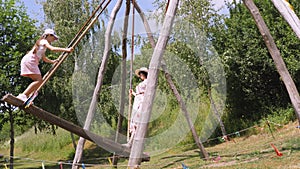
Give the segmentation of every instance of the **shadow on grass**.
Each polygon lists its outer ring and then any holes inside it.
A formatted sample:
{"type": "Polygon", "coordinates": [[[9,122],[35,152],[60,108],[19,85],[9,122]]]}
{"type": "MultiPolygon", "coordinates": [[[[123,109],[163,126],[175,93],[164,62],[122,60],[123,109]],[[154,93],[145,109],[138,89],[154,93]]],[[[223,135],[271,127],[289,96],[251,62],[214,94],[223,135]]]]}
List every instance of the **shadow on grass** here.
{"type": "MultiPolygon", "coordinates": [[[[273,156],[276,156],[276,153],[274,149],[270,146],[270,149],[269,149],[262,151],[255,151],[242,153],[232,154],[224,154],[219,156],[224,157],[226,157],[230,159],[229,161],[225,161],[223,162],[227,162],[238,159],[239,160],[246,160],[245,162],[250,159],[257,158],[265,157],[265,155],[269,154],[273,156]]],[[[197,158],[197,157],[201,158],[201,152],[197,150],[193,151],[198,153],[196,154],[184,154],[172,155],[161,158],[162,159],[169,159],[169,163],[166,164],[162,167],[160,168],[168,168],[191,158],[197,158]],[[172,158],[178,158],[173,160],[172,159],[172,158]]],[[[300,147],[293,145],[292,147],[289,143],[287,146],[282,146],[279,151],[283,151],[290,150],[290,153],[298,151],[300,151],[300,147]]],[[[212,158],[217,156],[220,154],[217,152],[211,152],[210,155],[212,158]]]]}
{"type": "Polygon", "coordinates": [[[184,154],[172,155],[161,158],[162,159],[170,159],[170,161],[172,157],[173,158],[181,158],[176,160],[175,160],[171,162],[171,161],[169,163],[161,167],[162,168],[168,168],[180,162],[180,163],[188,159],[193,158],[197,158],[197,157],[201,159],[203,159],[201,155],[201,152],[196,150],[197,151],[193,151],[197,153],[198,154],[192,154],[194,155],[188,154],[184,154]]]}

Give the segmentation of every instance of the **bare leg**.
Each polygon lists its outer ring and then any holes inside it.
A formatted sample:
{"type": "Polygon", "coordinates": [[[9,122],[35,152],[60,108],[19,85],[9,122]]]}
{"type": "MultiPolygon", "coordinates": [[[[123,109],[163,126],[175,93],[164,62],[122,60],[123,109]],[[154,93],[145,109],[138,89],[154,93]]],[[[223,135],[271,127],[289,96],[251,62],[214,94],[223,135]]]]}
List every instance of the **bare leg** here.
{"type": "Polygon", "coordinates": [[[42,82],[42,76],[39,74],[34,74],[27,76],[30,77],[33,81],[27,88],[23,93],[24,94],[28,97],[33,91],[34,93],[34,90],[38,88],[38,87],[42,82]]]}
{"type": "Polygon", "coordinates": [[[130,139],[129,139],[128,143],[127,143],[129,147],[131,147],[133,143],[133,140],[135,136],[136,132],[136,126],[134,126],[134,128],[132,132],[131,133],[130,139]]]}

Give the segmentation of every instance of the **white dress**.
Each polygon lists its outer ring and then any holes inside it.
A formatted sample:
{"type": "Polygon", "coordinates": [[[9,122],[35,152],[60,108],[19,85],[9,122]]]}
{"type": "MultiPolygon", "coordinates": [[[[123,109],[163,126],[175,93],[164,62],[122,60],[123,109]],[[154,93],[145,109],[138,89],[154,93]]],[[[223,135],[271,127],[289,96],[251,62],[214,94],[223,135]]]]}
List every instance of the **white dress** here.
{"type": "Polygon", "coordinates": [[[141,120],[141,112],[142,106],[144,99],[144,94],[146,90],[147,83],[147,79],[144,80],[144,81],[138,84],[138,86],[136,86],[136,95],[134,99],[132,110],[131,120],[130,125],[130,132],[134,131],[136,128],[138,124],[141,120]]]}

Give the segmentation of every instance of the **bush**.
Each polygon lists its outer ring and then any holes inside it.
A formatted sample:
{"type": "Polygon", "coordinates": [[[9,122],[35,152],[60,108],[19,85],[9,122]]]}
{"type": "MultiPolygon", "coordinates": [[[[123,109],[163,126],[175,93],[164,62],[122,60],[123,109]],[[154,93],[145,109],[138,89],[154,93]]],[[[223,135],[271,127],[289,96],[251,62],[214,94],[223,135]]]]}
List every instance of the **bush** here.
{"type": "Polygon", "coordinates": [[[271,127],[271,129],[278,128],[279,128],[283,125],[287,124],[292,121],[296,120],[295,112],[292,106],[290,106],[286,108],[271,108],[270,110],[271,114],[269,114],[264,118],[260,120],[259,124],[262,126],[271,127]]]}

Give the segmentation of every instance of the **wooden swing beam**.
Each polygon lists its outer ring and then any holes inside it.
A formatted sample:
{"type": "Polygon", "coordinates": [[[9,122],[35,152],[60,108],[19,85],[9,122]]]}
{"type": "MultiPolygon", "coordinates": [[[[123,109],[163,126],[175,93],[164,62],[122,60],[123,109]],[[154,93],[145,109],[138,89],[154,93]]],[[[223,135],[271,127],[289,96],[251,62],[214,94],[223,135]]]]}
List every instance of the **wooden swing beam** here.
{"type": "MultiPolygon", "coordinates": [[[[114,141],[95,134],[72,123],[59,117],[52,114],[34,105],[32,105],[28,108],[24,108],[23,103],[24,102],[20,100],[14,96],[10,94],[6,94],[2,99],[4,101],[14,106],[16,106],[23,110],[27,113],[29,113],[37,117],[38,118],[50,123],[51,124],[56,125],[79,136],[84,138],[95,143],[99,146],[110,152],[114,152],[119,155],[125,157],[129,157],[130,153],[130,149],[123,145],[115,142],[114,141]]],[[[143,156],[143,160],[145,161],[149,161],[150,159],[149,155],[144,154],[143,156]]]]}

